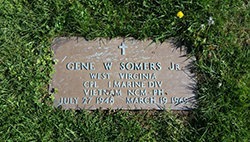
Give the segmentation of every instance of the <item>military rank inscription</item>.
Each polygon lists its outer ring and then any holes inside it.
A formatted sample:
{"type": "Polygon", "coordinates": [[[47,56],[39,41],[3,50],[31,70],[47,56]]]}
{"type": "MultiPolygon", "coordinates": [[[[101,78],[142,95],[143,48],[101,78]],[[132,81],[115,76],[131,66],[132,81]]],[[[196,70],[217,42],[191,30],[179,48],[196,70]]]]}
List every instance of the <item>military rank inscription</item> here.
{"type": "Polygon", "coordinates": [[[56,72],[53,75],[53,80],[50,86],[50,90],[58,90],[55,92],[50,92],[55,97],[54,106],[62,106],[66,109],[89,109],[91,110],[100,108],[103,109],[127,109],[131,110],[140,109],[159,109],[186,110],[195,108],[195,95],[194,91],[195,85],[194,75],[190,73],[190,65],[192,61],[185,56],[186,52],[176,47],[172,40],[168,40],[161,44],[156,44],[149,40],[145,41],[140,41],[130,38],[125,39],[119,38],[110,40],[104,39],[98,39],[91,41],[87,41],[83,38],[74,37],[70,38],[61,37],[54,40],[52,44],[52,49],[54,52],[54,60],[58,61],[55,65],[56,72]]]}

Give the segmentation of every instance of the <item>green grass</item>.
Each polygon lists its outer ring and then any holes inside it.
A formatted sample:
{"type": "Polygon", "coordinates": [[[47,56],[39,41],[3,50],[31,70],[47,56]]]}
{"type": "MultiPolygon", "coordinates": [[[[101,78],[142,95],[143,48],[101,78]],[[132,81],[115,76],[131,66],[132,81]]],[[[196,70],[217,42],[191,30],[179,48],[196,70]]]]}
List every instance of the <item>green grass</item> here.
{"type": "Polygon", "coordinates": [[[0,141],[246,141],[250,141],[250,49],[250,3],[245,0],[236,1],[232,0],[200,1],[165,0],[151,1],[147,0],[133,1],[125,0],[119,1],[69,0],[38,0],[34,1],[28,0],[0,0],[0,135],[0,141]],[[79,36],[91,39],[98,37],[112,38],[117,37],[133,37],[140,40],[150,38],[157,42],[161,42],[170,37],[175,37],[191,49],[191,54],[197,58],[195,64],[198,84],[197,91],[199,97],[197,109],[187,115],[176,115],[166,111],[154,112],[156,111],[126,112],[118,110],[101,111],[97,110],[91,113],[84,111],[64,110],[52,107],[52,101],[47,92],[47,87],[52,78],[53,69],[52,60],[53,53],[50,49],[51,41],[57,36],[79,36]],[[176,15],[180,11],[184,12],[184,17],[179,19],[176,15]],[[209,16],[213,18],[214,24],[208,25],[209,16]]]}

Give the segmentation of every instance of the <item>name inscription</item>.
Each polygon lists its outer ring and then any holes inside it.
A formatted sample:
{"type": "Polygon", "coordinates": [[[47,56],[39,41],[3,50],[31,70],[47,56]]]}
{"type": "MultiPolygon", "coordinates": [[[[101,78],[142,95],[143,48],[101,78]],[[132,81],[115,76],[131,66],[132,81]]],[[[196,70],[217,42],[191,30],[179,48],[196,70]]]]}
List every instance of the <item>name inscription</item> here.
{"type": "Polygon", "coordinates": [[[186,64],[188,63],[182,64],[187,59],[178,59],[179,56],[175,57],[174,56],[178,51],[168,53],[167,50],[173,51],[173,48],[169,48],[169,45],[155,48],[145,48],[147,43],[131,44],[129,46],[130,41],[125,43],[120,39],[111,40],[105,45],[97,45],[98,41],[92,42],[86,41],[82,39],[81,43],[77,42],[72,39],[62,38],[58,38],[52,48],[55,50],[55,59],[59,60],[58,64],[55,64],[56,72],[53,76],[53,80],[50,88],[57,88],[59,93],[55,94],[55,106],[59,106],[61,105],[66,108],[79,108],[92,109],[101,108],[105,109],[109,108],[118,109],[162,109],[166,108],[182,110],[193,108],[195,95],[192,90],[187,88],[195,84],[188,74],[188,69],[185,73],[186,64]],[[64,41],[65,43],[59,45],[57,41],[64,41]],[[162,54],[162,50],[167,54],[162,54]],[[158,52],[160,55],[156,55],[158,52]]]}

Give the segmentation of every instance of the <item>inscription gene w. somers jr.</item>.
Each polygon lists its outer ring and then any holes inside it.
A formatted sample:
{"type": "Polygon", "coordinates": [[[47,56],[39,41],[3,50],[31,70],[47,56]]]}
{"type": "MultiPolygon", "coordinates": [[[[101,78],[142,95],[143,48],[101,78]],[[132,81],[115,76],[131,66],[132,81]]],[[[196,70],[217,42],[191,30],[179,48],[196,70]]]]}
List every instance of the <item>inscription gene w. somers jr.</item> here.
{"type": "MultiPolygon", "coordinates": [[[[68,108],[76,107],[87,108],[121,108],[130,109],[143,108],[147,109],[152,107],[157,109],[167,107],[189,107],[192,103],[190,95],[189,96],[185,93],[179,94],[174,93],[176,89],[172,83],[180,81],[184,83],[183,78],[178,78],[183,71],[184,66],[179,65],[178,61],[173,60],[153,60],[149,58],[149,60],[136,60],[136,58],[129,58],[130,54],[134,54],[134,51],[130,52],[131,48],[123,42],[121,42],[117,49],[121,51],[116,53],[116,56],[120,55],[120,60],[111,60],[88,58],[84,55],[75,58],[76,55],[68,58],[69,55],[65,55],[61,56],[61,62],[59,61],[60,70],[59,67],[56,72],[60,72],[65,75],[62,75],[59,82],[65,82],[66,85],[62,84],[58,89],[58,95],[55,93],[56,105],[68,106],[68,108]],[[177,72],[172,74],[168,74],[171,72],[177,72]],[[178,77],[173,80],[174,77],[178,77]]],[[[86,46],[83,51],[87,54],[86,46]]],[[[107,48],[111,52],[115,49],[107,48]]],[[[98,52],[96,50],[95,56],[98,52]]]]}
{"type": "MultiPolygon", "coordinates": [[[[118,88],[113,90],[105,89],[83,89],[84,94],[87,96],[104,96],[105,95],[110,96],[118,95],[118,96],[122,95],[119,88],[142,88],[149,87],[147,88],[161,87],[164,81],[113,81],[108,81],[107,84],[108,88],[112,87],[113,88],[118,88]]],[[[138,71],[142,70],[147,71],[159,71],[162,69],[160,61],[156,63],[148,62],[150,63],[142,62],[144,63],[121,62],[119,70],[134,70],[138,71]]],[[[153,80],[157,79],[155,73],[118,73],[119,79],[124,80],[153,80]]],[[[67,70],[95,70],[94,62],[87,63],[79,62],[68,62],[66,65],[67,70]]],[[[130,98],[126,97],[126,103],[141,103],[150,104],[156,102],[154,97],[148,97],[130,98]]],[[[134,89],[136,90],[127,89],[127,96],[147,96],[147,89],[134,89]]],[[[90,79],[111,79],[110,77],[112,73],[89,73],[90,79]]],[[[98,88],[97,81],[83,81],[83,88],[98,88]]],[[[163,89],[152,89],[152,96],[159,95],[157,96],[163,95],[164,91],[163,89]]],[[[73,103],[75,102],[71,100],[77,100],[80,98],[74,98],[70,100],[69,97],[66,101],[65,98],[61,98],[60,101],[61,104],[73,103]]],[[[112,67],[112,62],[107,63],[103,62],[103,67],[104,65],[105,70],[110,70],[112,67]]],[[[175,64],[175,68],[173,62],[171,62],[171,67],[170,65],[169,70],[180,70],[178,64],[175,64]]],[[[164,104],[167,103],[167,98],[161,97],[159,102],[164,104]]],[[[188,103],[188,99],[184,97],[179,100],[184,102],[182,103],[188,103]]],[[[93,99],[90,97],[82,100],[89,100],[82,103],[88,103],[93,99]]],[[[179,103],[176,97],[171,99],[173,103],[179,103]]],[[[104,98],[101,98],[95,102],[103,103],[102,100],[105,101],[104,98]]],[[[109,101],[105,102],[109,104],[109,101]]],[[[113,99],[112,103],[115,101],[113,99]]]]}

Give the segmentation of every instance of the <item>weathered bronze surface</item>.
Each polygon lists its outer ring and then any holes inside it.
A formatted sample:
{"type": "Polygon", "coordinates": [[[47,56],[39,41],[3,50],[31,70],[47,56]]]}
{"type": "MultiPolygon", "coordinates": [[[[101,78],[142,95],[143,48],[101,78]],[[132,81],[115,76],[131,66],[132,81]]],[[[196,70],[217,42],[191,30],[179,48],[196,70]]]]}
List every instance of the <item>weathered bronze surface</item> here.
{"type": "Polygon", "coordinates": [[[195,108],[195,88],[196,82],[194,76],[190,71],[190,67],[192,67],[192,58],[188,58],[184,49],[178,47],[174,44],[174,40],[167,40],[163,43],[153,43],[152,40],[139,41],[132,38],[117,38],[109,40],[107,39],[99,39],[88,41],[83,38],[75,37],[68,38],[64,37],[60,37],[55,39],[52,44],[52,49],[54,52],[54,58],[57,62],[54,66],[56,71],[53,75],[53,79],[50,85],[50,93],[54,94],[55,99],[54,104],[56,107],[61,105],[66,109],[87,109],[91,110],[100,108],[105,109],[111,108],[114,109],[125,109],[129,110],[142,109],[159,109],[186,110],[195,108]]]}

